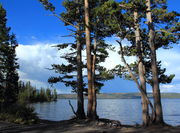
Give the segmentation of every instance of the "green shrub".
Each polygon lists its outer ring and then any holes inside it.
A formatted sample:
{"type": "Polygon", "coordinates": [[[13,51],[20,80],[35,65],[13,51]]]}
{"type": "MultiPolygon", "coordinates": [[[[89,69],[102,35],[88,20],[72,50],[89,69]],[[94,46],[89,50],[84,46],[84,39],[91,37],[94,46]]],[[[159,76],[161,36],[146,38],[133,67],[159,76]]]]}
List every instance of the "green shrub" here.
{"type": "Polygon", "coordinates": [[[0,116],[0,120],[12,122],[20,124],[32,124],[37,122],[38,118],[36,113],[34,113],[34,108],[20,104],[15,104],[10,107],[5,108],[1,111],[0,116]]]}

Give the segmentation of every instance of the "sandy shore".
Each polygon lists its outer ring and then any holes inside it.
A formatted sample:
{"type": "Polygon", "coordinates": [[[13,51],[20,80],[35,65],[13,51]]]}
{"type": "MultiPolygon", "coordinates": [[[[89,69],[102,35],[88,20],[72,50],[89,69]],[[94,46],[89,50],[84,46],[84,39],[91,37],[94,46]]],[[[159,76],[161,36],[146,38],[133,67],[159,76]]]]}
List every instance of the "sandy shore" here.
{"type": "Polygon", "coordinates": [[[101,122],[89,122],[85,120],[68,120],[56,122],[51,121],[41,120],[38,124],[30,125],[21,125],[5,122],[0,122],[0,133],[11,133],[15,132],[20,133],[180,133],[180,126],[175,127],[167,126],[153,126],[145,128],[140,126],[136,126],[124,125],[117,127],[113,127],[107,124],[105,124],[101,122]]]}

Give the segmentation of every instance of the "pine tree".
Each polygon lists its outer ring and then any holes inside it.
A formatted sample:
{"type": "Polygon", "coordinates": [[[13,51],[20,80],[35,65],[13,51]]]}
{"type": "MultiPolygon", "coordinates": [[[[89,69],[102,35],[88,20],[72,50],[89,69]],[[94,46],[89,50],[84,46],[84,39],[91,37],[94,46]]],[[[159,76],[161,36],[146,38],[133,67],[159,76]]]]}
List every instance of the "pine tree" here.
{"type": "Polygon", "coordinates": [[[82,41],[82,27],[80,23],[81,21],[82,23],[81,15],[83,14],[81,13],[82,11],[80,3],[80,1],[70,1],[68,0],[63,2],[64,7],[66,8],[67,12],[63,13],[60,16],[54,13],[55,9],[53,5],[48,1],[47,0],[45,1],[40,0],[40,2],[44,5],[47,10],[51,10],[55,16],[61,19],[65,24],[66,25],[70,25],[74,27],[75,29],[75,36],[76,42],[72,44],[72,43],[67,44],[59,45],[58,46],[59,49],[63,48],[67,48],[69,44],[70,45],[72,52],[67,54],[63,57],[61,57],[66,59],[70,64],[66,65],[62,64],[63,65],[55,65],[57,64],[52,65],[53,69],[61,74],[61,73],[66,75],[64,75],[59,77],[50,77],[50,79],[48,81],[51,83],[61,82],[65,83],[66,86],[72,86],[73,89],[76,93],[77,91],[77,107],[76,116],[81,119],[84,119],[85,117],[84,108],[83,87],[84,89],[82,70],[83,70],[82,55],[83,42],[82,41]],[[75,80],[74,77],[71,72],[75,72],[73,71],[77,72],[77,76],[75,80]],[[75,51],[75,52],[73,51],[74,49],[75,51]]]}
{"type": "Polygon", "coordinates": [[[167,9],[167,5],[166,0],[161,1],[161,0],[154,1],[146,0],[146,14],[148,29],[148,41],[150,49],[151,59],[152,82],[153,88],[153,92],[155,111],[156,115],[155,119],[155,123],[157,124],[161,124],[164,123],[163,116],[163,114],[161,102],[161,98],[159,84],[159,75],[157,61],[156,54],[156,50],[161,47],[168,47],[171,43],[175,43],[178,42],[179,38],[178,30],[179,26],[177,25],[179,25],[177,16],[179,16],[179,14],[175,12],[168,12],[167,9]],[[163,26],[160,27],[162,28],[158,28],[161,26],[158,26],[157,28],[154,26],[161,25],[162,25],[163,22],[163,26]]]}
{"type": "Polygon", "coordinates": [[[111,45],[106,44],[104,40],[104,38],[112,35],[112,33],[110,27],[109,27],[103,23],[102,18],[103,20],[102,16],[97,13],[96,13],[100,6],[109,0],[105,0],[103,1],[90,1],[90,22],[91,40],[91,46],[92,68],[92,93],[93,101],[92,110],[94,119],[96,119],[98,118],[96,110],[97,106],[96,95],[96,93],[100,91],[100,89],[104,84],[101,82],[104,80],[109,80],[113,78],[115,77],[104,67],[99,64],[102,62],[104,62],[108,55],[107,49],[112,50],[112,49],[111,45]]]}
{"type": "Polygon", "coordinates": [[[55,88],[53,91],[53,100],[56,101],[57,99],[57,92],[55,88]]]}
{"type": "MultiPolygon", "coordinates": [[[[73,31],[71,28],[72,34],[70,34],[74,37],[76,41],[74,43],[70,43],[62,44],[57,46],[59,50],[65,48],[71,49],[69,51],[69,52],[62,56],[60,57],[64,59],[69,63],[60,65],[55,64],[51,68],[62,75],[58,77],[51,77],[49,80],[50,83],[62,82],[67,86],[71,86],[73,89],[73,91],[78,93],[77,97],[78,101],[78,106],[77,110],[76,115],[81,114],[83,114],[81,110],[83,106],[82,102],[83,98],[83,91],[87,91],[85,89],[86,84],[84,83],[83,82],[83,78],[82,71],[85,66],[86,65],[82,63],[82,50],[84,49],[85,39],[84,28],[85,30],[84,17],[84,7],[83,9],[84,2],[81,0],[77,0],[71,1],[67,0],[63,2],[63,5],[66,9],[66,11],[60,14],[62,15],[57,18],[59,18],[60,17],[63,22],[68,26],[73,26],[73,31]],[[73,73],[77,73],[77,82],[76,79],[76,75],[73,73]]],[[[92,105],[94,109],[94,115],[92,116],[97,116],[96,111],[96,92],[99,92],[99,90],[103,85],[102,81],[106,80],[105,77],[109,79],[113,78],[112,74],[106,70],[106,69],[101,66],[97,65],[102,62],[103,62],[108,55],[106,48],[110,47],[104,42],[102,38],[105,37],[105,33],[107,34],[108,32],[104,30],[103,24],[99,21],[97,25],[95,21],[98,21],[98,17],[94,15],[94,11],[90,11],[90,16],[93,21],[90,22],[90,26],[91,32],[90,41],[91,45],[90,48],[91,52],[90,53],[93,60],[91,66],[92,67],[94,72],[93,77],[92,86],[93,84],[93,95],[91,95],[94,103],[92,105]],[[95,41],[93,41],[93,37],[95,41]],[[98,43],[93,43],[96,42],[98,43]]],[[[91,8],[94,8],[99,7],[97,6],[103,2],[91,1],[90,6],[91,4],[91,8]]],[[[52,5],[47,3],[46,3],[46,5],[52,5]]]]}
{"type": "Polygon", "coordinates": [[[46,90],[46,97],[47,101],[51,101],[52,100],[51,91],[48,87],[46,90]]]}
{"type": "Polygon", "coordinates": [[[84,10],[85,16],[84,14],[85,22],[85,32],[86,48],[86,53],[87,63],[87,67],[88,83],[88,102],[87,113],[87,117],[90,119],[97,117],[92,115],[96,115],[96,112],[93,112],[92,108],[93,106],[93,88],[92,83],[93,85],[92,80],[92,63],[91,48],[91,43],[90,28],[90,15],[89,6],[89,2],[88,0],[84,0],[84,10]]]}
{"type": "MultiPolygon", "coordinates": [[[[114,34],[122,39],[120,40],[126,39],[131,42],[132,46],[120,47],[121,57],[124,55],[129,56],[138,56],[138,62],[128,65],[123,57],[122,59],[125,63],[125,67],[123,66],[117,66],[118,69],[116,70],[117,74],[121,75],[123,74],[125,78],[134,79],[139,88],[142,93],[142,102],[145,106],[143,110],[143,121],[146,126],[148,123],[148,108],[147,103],[148,105],[150,101],[147,99],[147,95],[145,90],[145,86],[146,82],[153,86],[151,66],[150,65],[153,61],[151,57],[151,50],[148,43],[148,30],[142,26],[141,27],[138,25],[143,25],[143,22],[146,17],[145,15],[146,11],[146,1],[137,0],[137,1],[130,0],[128,1],[124,1],[120,3],[116,3],[112,1],[106,2],[99,10],[100,14],[106,16],[105,23],[115,30],[114,34]],[[127,70],[129,73],[128,75],[127,70]],[[140,81],[140,83],[137,82],[140,81]],[[139,70],[138,68],[139,65],[139,70]]],[[[178,27],[177,18],[176,16],[179,15],[175,12],[167,13],[166,7],[164,3],[165,1],[161,2],[161,6],[157,5],[156,1],[153,6],[155,8],[152,10],[154,14],[153,18],[157,18],[156,19],[157,24],[160,24],[160,20],[162,22],[164,17],[164,22],[163,22],[165,30],[159,28],[158,32],[165,32],[166,30],[166,35],[161,33],[156,33],[156,38],[152,41],[156,41],[156,49],[163,47],[167,48],[170,45],[168,44],[177,42],[178,38],[177,33],[170,33],[173,32],[177,32],[178,27]],[[162,4],[164,6],[162,9],[162,4]]],[[[158,80],[162,83],[170,83],[174,75],[169,76],[165,75],[165,69],[161,69],[161,62],[156,62],[158,73],[158,80]]],[[[155,120],[156,113],[155,109],[151,120],[155,120]]],[[[122,43],[118,41],[120,44],[122,43]]]]}
{"type": "Polygon", "coordinates": [[[5,106],[11,105],[12,104],[16,102],[18,98],[18,79],[19,79],[18,75],[17,70],[19,67],[16,56],[15,51],[16,46],[17,48],[17,43],[14,34],[10,34],[10,28],[6,26],[7,21],[6,16],[6,12],[4,8],[0,4],[0,64],[0,98],[1,98],[0,102],[5,106]]]}

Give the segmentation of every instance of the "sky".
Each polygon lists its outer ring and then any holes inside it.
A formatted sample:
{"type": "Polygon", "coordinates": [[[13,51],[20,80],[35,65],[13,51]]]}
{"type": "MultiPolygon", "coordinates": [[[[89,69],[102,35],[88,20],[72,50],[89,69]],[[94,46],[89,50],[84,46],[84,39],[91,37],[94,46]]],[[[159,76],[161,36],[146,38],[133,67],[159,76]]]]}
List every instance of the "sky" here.
{"type": "MultiPolygon", "coordinates": [[[[31,81],[32,84],[38,88],[43,87],[51,87],[47,82],[48,78],[52,76],[57,76],[58,74],[48,70],[47,68],[50,68],[52,63],[57,63],[61,64],[64,61],[59,57],[63,52],[67,52],[67,50],[63,51],[59,51],[55,48],[51,46],[63,43],[73,41],[73,39],[69,37],[62,37],[70,34],[70,32],[66,29],[71,27],[64,27],[64,23],[52,16],[50,12],[45,10],[41,4],[36,0],[0,0],[0,2],[7,11],[7,18],[8,20],[7,25],[11,27],[11,31],[16,34],[16,37],[19,44],[16,51],[18,59],[18,63],[20,64],[20,69],[18,70],[21,81],[31,81]]],[[[174,48],[167,50],[161,49],[157,51],[157,55],[158,59],[162,61],[162,65],[167,68],[166,74],[174,74],[176,75],[172,83],[160,86],[162,92],[176,92],[180,93],[180,45],[173,45],[174,48]]],[[[119,93],[134,92],[138,92],[137,88],[133,81],[128,81],[117,77],[113,80],[105,82],[105,86],[101,90],[102,93],[119,93]]],[[[105,63],[103,63],[104,66],[110,69],[121,62],[118,54],[111,51],[109,56],[105,63]]],[[[180,12],[180,0],[168,0],[168,10],[170,11],[174,10],[180,12]]],[[[59,93],[71,93],[71,88],[67,88],[62,84],[60,83],[55,86],[59,93]]],[[[57,13],[61,13],[64,9],[62,5],[62,0],[51,0],[56,6],[57,13]]],[[[106,41],[117,46],[115,40],[116,38],[113,37],[106,39],[106,41]]],[[[134,60],[133,58],[128,58],[129,63],[134,60]]],[[[149,86],[147,91],[151,92],[151,88],[149,86]]],[[[127,43],[126,41],[123,43],[127,43]]],[[[115,48],[118,49],[118,47],[115,48]]]]}

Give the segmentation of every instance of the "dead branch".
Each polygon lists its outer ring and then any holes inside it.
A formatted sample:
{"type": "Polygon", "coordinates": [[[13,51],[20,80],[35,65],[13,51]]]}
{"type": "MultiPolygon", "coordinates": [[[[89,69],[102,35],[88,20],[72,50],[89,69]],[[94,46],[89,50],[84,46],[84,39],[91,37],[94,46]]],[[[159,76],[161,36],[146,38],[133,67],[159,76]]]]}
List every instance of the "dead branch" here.
{"type": "Polygon", "coordinates": [[[156,30],[156,32],[160,32],[167,33],[173,35],[180,36],[180,33],[173,33],[169,31],[165,30],[156,30]]]}
{"type": "Polygon", "coordinates": [[[135,82],[143,97],[144,96],[146,100],[146,101],[150,106],[152,110],[151,119],[153,122],[155,118],[155,111],[153,106],[151,102],[148,98],[146,94],[140,85],[137,78],[135,76],[131,70],[129,65],[127,63],[124,57],[124,54],[122,45],[120,41],[116,40],[116,42],[118,42],[120,46],[120,50],[121,58],[122,62],[124,63],[126,68],[130,74],[131,77],[135,82]]]}
{"type": "Polygon", "coordinates": [[[60,37],[71,37],[77,34],[73,33],[69,35],[64,35],[60,37]]]}
{"type": "Polygon", "coordinates": [[[75,111],[73,106],[72,105],[70,100],[69,99],[69,104],[72,110],[76,117],[77,117],[77,113],[75,111]]]}
{"type": "Polygon", "coordinates": [[[126,9],[131,9],[132,7],[124,5],[125,4],[119,4],[119,7],[126,9]]]}
{"type": "Polygon", "coordinates": [[[48,16],[54,16],[66,23],[72,26],[77,29],[77,26],[69,22],[61,17],[55,13],[52,14],[48,16]]]}

